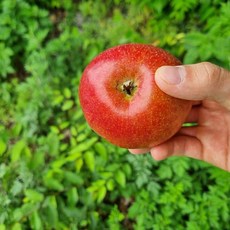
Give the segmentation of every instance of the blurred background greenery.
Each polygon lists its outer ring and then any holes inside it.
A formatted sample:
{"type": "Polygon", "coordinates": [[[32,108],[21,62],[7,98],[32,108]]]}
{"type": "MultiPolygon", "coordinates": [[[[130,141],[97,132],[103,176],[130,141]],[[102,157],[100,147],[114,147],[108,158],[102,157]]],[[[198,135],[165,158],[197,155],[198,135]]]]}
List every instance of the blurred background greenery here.
{"type": "Polygon", "coordinates": [[[228,173],[202,162],[190,159],[174,157],[158,163],[148,155],[136,156],[129,154],[127,150],[115,147],[103,140],[90,130],[84,119],[78,100],[78,85],[83,70],[93,57],[106,48],[123,43],[137,42],[154,44],[169,51],[186,63],[193,63],[203,61],[210,61],[229,69],[230,65],[230,1],[212,0],[144,0],[140,1],[136,0],[88,0],[84,1],[70,0],[0,0],[0,230],[43,229],[110,229],[114,230],[125,229],[143,230],[148,229],[160,230],[177,229],[201,230],[210,229],[230,230],[230,177],[228,173]]]}

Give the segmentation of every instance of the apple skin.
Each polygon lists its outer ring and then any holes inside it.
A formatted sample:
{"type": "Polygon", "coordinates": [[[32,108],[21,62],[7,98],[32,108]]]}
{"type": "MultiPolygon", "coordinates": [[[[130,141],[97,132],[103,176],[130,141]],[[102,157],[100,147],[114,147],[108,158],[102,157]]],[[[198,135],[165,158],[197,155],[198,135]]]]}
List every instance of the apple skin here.
{"type": "Polygon", "coordinates": [[[113,144],[125,148],[133,149],[140,148],[151,148],[164,142],[170,138],[180,129],[186,118],[191,108],[191,102],[186,100],[178,99],[170,96],[161,91],[155,82],[155,72],[160,66],[169,65],[173,66],[182,64],[179,60],[164,50],[151,45],[131,43],[117,46],[109,49],[103,52],[93,59],[85,69],[80,82],[79,91],[79,97],[83,112],[87,122],[95,132],[113,144]]]}

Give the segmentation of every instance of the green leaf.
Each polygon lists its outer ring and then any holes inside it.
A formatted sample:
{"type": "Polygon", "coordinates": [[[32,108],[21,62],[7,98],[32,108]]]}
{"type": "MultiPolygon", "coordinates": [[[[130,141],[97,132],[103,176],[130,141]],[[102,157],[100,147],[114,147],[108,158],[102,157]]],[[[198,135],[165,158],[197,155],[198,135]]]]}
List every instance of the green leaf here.
{"type": "Polygon", "coordinates": [[[80,172],[83,165],[83,160],[84,159],[80,158],[76,160],[76,164],[75,164],[77,172],[80,172]]]}
{"type": "Polygon", "coordinates": [[[199,53],[197,49],[195,47],[194,49],[190,49],[185,55],[183,62],[183,63],[187,64],[191,64],[195,63],[198,59],[199,53]]]}
{"type": "Polygon", "coordinates": [[[126,183],[126,178],[125,174],[122,170],[118,170],[115,175],[115,179],[119,185],[122,185],[120,186],[125,187],[126,183]]]}
{"type": "Polygon", "coordinates": [[[64,185],[63,187],[62,183],[61,183],[56,179],[47,177],[44,179],[44,183],[46,187],[51,189],[59,191],[63,191],[64,189],[64,185]]]}
{"type": "Polygon", "coordinates": [[[94,147],[97,153],[99,153],[102,158],[107,161],[108,156],[107,155],[107,151],[105,147],[101,142],[96,142],[98,143],[95,143],[94,147]]]}
{"type": "Polygon", "coordinates": [[[0,224],[0,230],[6,230],[6,226],[4,224],[0,224]]]}
{"type": "Polygon", "coordinates": [[[83,180],[80,174],[76,173],[77,172],[67,171],[65,169],[64,174],[64,179],[70,183],[76,185],[81,185],[83,184],[83,180]]]}
{"type": "Polygon", "coordinates": [[[65,98],[69,99],[70,97],[71,99],[71,92],[69,88],[65,88],[63,93],[64,93],[65,98]]]}
{"type": "Polygon", "coordinates": [[[56,126],[50,126],[51,133],[52,132],[56,134],[59,134],[60,132],[59,128],[56,126]]]}
{"type": "Polygon", "coordinates": [[[117,206],[116,204],[111,211],[109,217],[108,224],[109,222],[110,229],[115,229],[113,230],[118,229],[118,230],[120,229],[119,224],[119,222],[123,221],[125,217],[125,215],[119,211],[118,207],[117,206]]]}
{"type": "Polygon", "coordinates": [[[32,213],[30,217],[30,224],[32,228],[32,229],[37,230],[43,229],[43,226],[41,218],[38,212],[36,211],[32,213]]]}
{"type": "Polygon", "coordinates": [[[11,30],[9,27],[4,26],[1,25],[1,29],[0,40],[7,40],[8,38],[9,36],[10,38],[11,30]]]}
{"type": "Polygon", "coordinates": [[[172,176],[172,171],[169,165],[163,164],[162,164],[159,169],[158,169],[156,173],[158,174],[161,179],[170,179],[172,176]]]}
{"type": "Polygon", "coordinates": [[[56,198],[53,194],[52,196],[47,197],[45,202],[44,205],[46,207],[45,210],[45,219],[46,221],[49,225],[51,227],[55,229],[56,229],[59,217],[58,218],[57,202],[56,198]]]}
{"type": "Polygon", "coordinates": [[[12,73],[14,72],[13,68],[11,64],[11,57],[13,54],[13,53],[12,49],[11,49],[7,47],[6,48],[4,43],[0,43],[0,78],[1,80],[1,76],[6,77],[7,74],[12,73]]]}
{"type": "Polygon", "coordinates": [[[6,143],[2,140],[0,138],[0,156],[2,156],[6,150],[7,148],[7,147],[6,143]]]}
{"type": "Polygon", "coordinates": [[[110,172],[105,171],[104,172],[100,172],[100,176],[104,179],[106,180],[112,177],[113,177],[113,172],[108,171],[110,172]]]}
{"type": "Polygon", "coordinates": [[[23,215],[23,213],[21,209],[20,208],[16,208],[13,212],[13,220],[16,221],[20,221],[18,220],[22,219],[23,215]]]}
{"type": "Polygon", "coordinates": [[[113,179],[109,179],[106,184],[106,186],[108,190],[109,191],[113,191],[115,186],[114,180],[113,179]]]}
{"type": "Polygon", "coordinates": [[[55,97],[52,102],[53,105],[60,105],[64,100],[64,99],[63,95],[59,95],[55,97]]]}
{"type": "Polygon", "coordinates": [[[35,190],[29,189],[28,188],[25,192],[26,197],[24,198],[24,202],[36,202],[34,203],[38,202],[41,202],[44,198],[43,194],[42,194],[35,190]]]}
{"type": "Polygon", "coordinates": [[[64,130],[64,129],[68,128],[70,124],[69,121],[65,120],[63,121],[62,121],[60,125],[60,129],[64,130]]]}
{"type": "Polygon", "coordinates": [[[79,144],[70,151],[70,154],[74,154],[79,152],[83,152],[87,150],[96,142],[98,138],[96,137],[92,137],[92,138],[86,141],[79,144]]]}
{"type": "Polygon", "coordinates": [[[130,165],[126,163],[126,164],[123,165],[123,171],[124,171],[126,176],[131,176],[132,174],[132,169],[130,165]]]}
{"type": "Polygon", "coordinates": [[[1,163],[0,166],[0,178],[3,178],[7,171],[7,166],[3,163],[1,163]]]}
{"type": "Polygon", "coordinates": [[[90,171],[93,172],[95,169],[95,162],[94,153],[91,151],[87,151],[86,153],[85,151],[84,158],[85,162],[90,171]]]}
{"type": "Polygon", "coordinates": [[[15,209],[13,213],[13,219],[15,222],[20,221],[23,217],[27,217],[27,216],[38,208],[37,204],[31,203],[25,203],[27,204],[23,204],[20,208],[15,209]]]}
{"type": "Polygon", "coordinates": [[[15,223],[12,227],[11,229],[14,230],[22,230],[22,227],[20,223],[15,223]]]}
{"type": "Polygon", "coordinates": [[[100,203],[101,203],[104,198],[105,198],[106,194],[107,191],[105,186],[103,186],[98,190],[97,197],[97,202],[100,203]]]}
{"type": "Polygon", "coordinates": [[[139,171],[137,178],[136,179],[136,183],[138,188],[141,188],[143,185],[148,183],[149,176],[144,170],[140,172],[139,171]]]}
{"type": "Polygon", "coordinates": [[[72,126],[71,127],[70,129],[72,136],[76,137],[78,133],[76,127],[72,126]]]}
{"type": "Polygon", "coordinates": [[[80,152],[73,152],[67,157],[63,159],[66,159],[66,161],[72,162],[78,159],[82,158],[82,153],[80,152]]]}
{"type": "Polygon", "coordinates": [[[87,134],[83,133],[79,133],[81,134],[77,135],[77,142],[81,142],[85,141],[86,137],[87,139],[87,134]]]}
{"type": "Polygon", "coordinates": [[[50,155],[53,156],[57,155],[59,151],[59,143],[60,145],[58,135],[52,132],[48,135],[46,142],[49,149],[48,150],[50,155]]]}
{"type": "Polygon", "coordinates": [[[19,160],[20,156],[21,156],[22,152],[26,145],[24,141],[25,140],[21,140],[17,142],[13,147],[11,151],[11,161],[14,162],[18,160],[19,160]]]}
{"type": "Polygon", "coordinates": [[[30,165],[31,169],[36,169],[43,166],[45,161],[45,156],[44,152],[37,152],[33,153],[32,159],[30,165]]]}
{"type": "Polygon", "coordinates": [[[160,189],[161,188],[159,184],[153,181],[151,181],[147,186],[147,190],[153,194],[155,196],[153,197],[158,197],[160,189]]]}
{"type": "Polygon", "coordinates": [[[14,196],[19,195],[17,194],[21,194],[20,193],[23,189],[23,183],[19,180],[15,180],[12,185],[11,190],[10,188],[10,193],[14,196]]]}
{"type": "Polygon", "coordinates": [[[72,100],[66,100],[63,105],[62,108],[63,111],[66,111],[72,108],[74,104],[74,101],[72,100]]]}
{"type": "Polygon", "coordinates": [[[180,176],[178,177],[183,177],[183,176],[188,168],[190,166],[187,163],[186,158],[176,157],[172,158],[171,157],[172,163],[172,168],[176,175],[180,176]]]}
{"type": "Polygon", "coordinates": [[[161,14],[163,9],[167,3],[169,1],[165,0],[161,0],[163,1],[154,1],[152,5],[159,15],[160,14],[161,14]]]}
{"type": "Polygon", "coordinates": [[[75,187],[71,188],[69,191],[68,189],[67,196],[68,205],[72,207],[73,206],[75,206],[79,199],[78,192],[77,193],[77,189],[78,188],[75,187]]]}

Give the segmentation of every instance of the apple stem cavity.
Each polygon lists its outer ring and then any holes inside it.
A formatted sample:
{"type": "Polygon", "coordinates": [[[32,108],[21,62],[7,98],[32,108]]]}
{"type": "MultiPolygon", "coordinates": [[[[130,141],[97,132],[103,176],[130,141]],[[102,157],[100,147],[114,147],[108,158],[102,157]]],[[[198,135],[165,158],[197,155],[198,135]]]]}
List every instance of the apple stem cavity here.
{"type": "Polygon", "coordinates": [[[123,91],[126,95],[130,96],[133,96],[135,89],[137,86],[135,85],[133,80],[128,80],[124,82],[121,84],[122,93],[123,91]]]}

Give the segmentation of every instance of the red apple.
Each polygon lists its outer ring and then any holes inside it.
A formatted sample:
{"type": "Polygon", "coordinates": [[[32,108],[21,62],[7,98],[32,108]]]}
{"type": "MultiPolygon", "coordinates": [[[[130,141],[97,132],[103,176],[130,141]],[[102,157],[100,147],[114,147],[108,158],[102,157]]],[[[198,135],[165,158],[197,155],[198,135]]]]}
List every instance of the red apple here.
{"type": "Polygon", "coordinates": [[[170,54],[162,49],[151,45],[139,44],[124,44],[108,49],[97,56],[86,68],[81,79],[79,91],[80,102],[86,119],[91,128],[98,134],[110,142],[118,146],[131,149],[136,148],[149,148],[160,144],[164,142],[174,135],[181,127],[191,107],[191,102],[171,97],[159,89],[155,82],[155,72],[160,66],[169,65],[181,65],[180,61],[170,54]]]}

